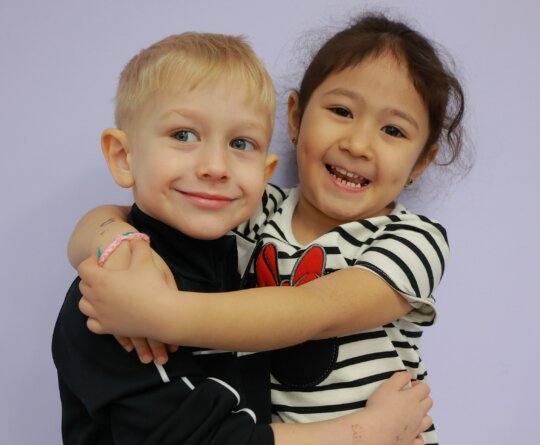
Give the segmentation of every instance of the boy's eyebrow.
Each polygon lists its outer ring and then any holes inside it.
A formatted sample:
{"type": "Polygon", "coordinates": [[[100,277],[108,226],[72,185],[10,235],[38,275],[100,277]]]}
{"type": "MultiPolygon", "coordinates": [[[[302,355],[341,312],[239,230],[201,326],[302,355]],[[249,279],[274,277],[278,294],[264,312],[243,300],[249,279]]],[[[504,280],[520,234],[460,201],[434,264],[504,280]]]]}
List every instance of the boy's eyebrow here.
{"type": "MultiPolygon", "coordinates": [[[[203,116],[203,114],[197,110],[185,109],[179,108],[175,108],[177,109],[167,110],[160,116],[160,120],[164,120],[172,116],[177,115],[189,118],[196,119],[200,116],[203,116]]],[[[249,128],[267,133],[272,133],[272,127],[268,128],[268,125],[260,119],[252,117],[253,118],[242,119],[242,125],[249,128]]]]}
{"type": "MultiPolygon", "coordinates": [[[[325,96],[330,95],[341,95],[352,99],[361,102],[365,102],[362,96],[351,90],[343,88],[338,87],[333,89],[329,91],[324,94],[325,96]]],[[[419,126],[416,120],[409,114],[399,109],[393,108],[387,108],[382,111],[386,114],[392,115],[403,119],[410,123],[414,127],[418,130],[419,126]]]]}

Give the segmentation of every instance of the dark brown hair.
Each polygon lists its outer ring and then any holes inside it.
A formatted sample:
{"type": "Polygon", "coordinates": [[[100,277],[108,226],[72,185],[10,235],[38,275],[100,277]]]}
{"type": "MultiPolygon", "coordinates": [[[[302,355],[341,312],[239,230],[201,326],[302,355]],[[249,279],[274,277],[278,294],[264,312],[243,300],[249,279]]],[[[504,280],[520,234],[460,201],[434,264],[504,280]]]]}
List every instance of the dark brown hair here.
{"type": "Polygon", "coordinates": [[[360,64],[365,58],[374,57],[389,52],[396,57],[397,62],[406,64],[414,85],[426,105],[428,112],[430,129],[427,141],[421,156],[425,155],[431,146],[442,138],[446,139],[444,160],[443,165],[451,164],[459,157],[462,145],[462,121],[464,110],[464,96],[462,87],[456,77],[444,63],[434,44],[425,37],[402,22],[392,20],[380,14],[369,14],[357,18],[350,26],[336,34],[323,44],[310,63],[301,82],[299,93],[299,108],[301,117],[314,91],[329,75],[360,64]]]}

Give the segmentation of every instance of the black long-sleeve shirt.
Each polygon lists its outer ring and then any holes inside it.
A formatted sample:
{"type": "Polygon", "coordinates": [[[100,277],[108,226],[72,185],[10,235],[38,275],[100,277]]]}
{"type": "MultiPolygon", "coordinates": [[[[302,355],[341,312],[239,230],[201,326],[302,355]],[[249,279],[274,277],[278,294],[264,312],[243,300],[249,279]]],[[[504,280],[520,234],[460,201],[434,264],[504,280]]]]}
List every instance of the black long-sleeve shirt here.
{"type": "MultiPolygon", "coordinates": [[[[62,432],[64,445],[134,444],[239,445],[274,445],[273,432],[267,423],[270,417],[269,378],[264,354],[238,355],[234,353],[194,348],[179,348],[164,366],[141,364],[135,352],[126,353],[111,335],[94,335],[86,328],[86,318],[78,309],[80,295],[77,277],[68,291],[54,330],[52,348],[54,361],[57,368],[62,408],[62,432]]],[[[235,238],[226,236],[213,241],[195,240],[148,216],[134,205],[128,219],[139,231],[149,234],[154,249],[162,256],[171,269],[179,289],[206,292],[231,291],[239,287],[235,238]]]]}

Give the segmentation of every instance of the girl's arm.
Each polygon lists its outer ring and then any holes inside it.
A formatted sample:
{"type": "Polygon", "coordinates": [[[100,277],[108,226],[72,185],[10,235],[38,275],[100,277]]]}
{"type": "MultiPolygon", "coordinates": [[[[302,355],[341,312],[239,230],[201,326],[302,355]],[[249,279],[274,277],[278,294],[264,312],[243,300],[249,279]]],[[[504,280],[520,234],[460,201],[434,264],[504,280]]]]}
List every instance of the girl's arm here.
{"type": "Polygon", "coordinates": [[[105,205],[96,208],[90,211],[81,218],[70,238],[68,245],[68,257],[71,265],[75,268],[85,259],[97,252],[98,248],[104,250],[119,233],[130,231],[136,231],[133,227],[126,222],[130,207],[124,206],[105,205]]]}
{"type": "MultiPolygon", "coordinates": [[[[98,247],[102,252],[119,233],[137,231],[134,227],[127,223],[127,216],[130,210],[129,206],[104,205],[91,210],[81,218],[70,238],[68,245],[68,258],[73,267],[77,267],[82,261],[98,251],[98,247]]],[[[153,360],[160,364],[164,364],[168,359],[167,350],[171,352],[176,350],[177,346],[169,346],[153,340],[144,338],[116,336],[117,340],[127,352],[135,349],[142,363],[149,363],[153,360]]],[[[114,252],[103,266],[112,270],[121,270],[129,264],[130,252],[129,242],[123,242],[114,252]]],[[[154,261],[163,272],[170,284],[174,283],[171,273],[162,259],[154,252],[154,261]]]]}
{"type": "Polygon", "coordinates": [[[345,269],[317,279],[299,287],[269,287],[249,289],[234,292],[209,294],[176,291],[167,286],[159,270],[153,267],[151,252],[145,242],[130,242],[132,253],[129,267],[121,271],[110,271],[97,267],[95,259],[83,262],[78,270],[83,282],[79,285],[84,296],[80,303],[81,310],[90,317],[88,327],[96,333],[111,333],[128,336],[154,338],[165,343],[189,346],[199,346],[219,349],[253,351],[274,349],[300,343],[307,340],[326,338],[374,328],[400,318],[411,310],[411,305],[396,291],[374,273],[360,268],[345,269]]]}

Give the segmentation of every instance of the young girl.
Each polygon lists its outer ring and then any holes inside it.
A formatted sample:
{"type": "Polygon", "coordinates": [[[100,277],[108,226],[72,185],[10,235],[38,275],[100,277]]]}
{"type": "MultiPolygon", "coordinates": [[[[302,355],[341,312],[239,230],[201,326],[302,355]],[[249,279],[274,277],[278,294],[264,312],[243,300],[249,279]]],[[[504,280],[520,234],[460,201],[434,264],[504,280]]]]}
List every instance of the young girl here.
{"type": "MultiPolygon", "coordinates": [[[[240,244],[259,241],[246,278],[256,277],[259,288],[220,294],[201,294],[171,290],[156,269],[150,267],[152,258],[141,243],[134,243],[129,269],[116,272],[100,269],[93,258],[79,266],[84,297],[79,306],[89,318],[88,326],[95,332],[155,338],[166,343],[252,351],[278,348],[310,340],[320,340],[272,353],[272,399],[275,415],[287,422],[307,422],[341,415],[363,406],[377,386],[396,371],[406,369],[418,380],[427,375],[418,349],[423,327],[434,323],[435,303],[432,293],[442,277],[448,253],[446,232],[438,223],[407,211],[397,200],[401,190],[414,182],[434,160],[440,148],[448,150],[449,163],[457,159],[461,148],[461,120],[464,106],[462,89],[427,39],[404,24],[380,16],[365,16],[327,41],[315,56],[307,70],[298,92],[289,96],[289,134],[297,148],[300,187],[286,192],[269,185],[263,198],[260,212],[236,231],[240,244]]],[[[438,442],[433,428],[423,436],[426,443],[438,442]]],[[[75,238],[73,246],[87,244],[75,238]]],[[[91,218],[88,227],[96,227],[91,218]]]]}

